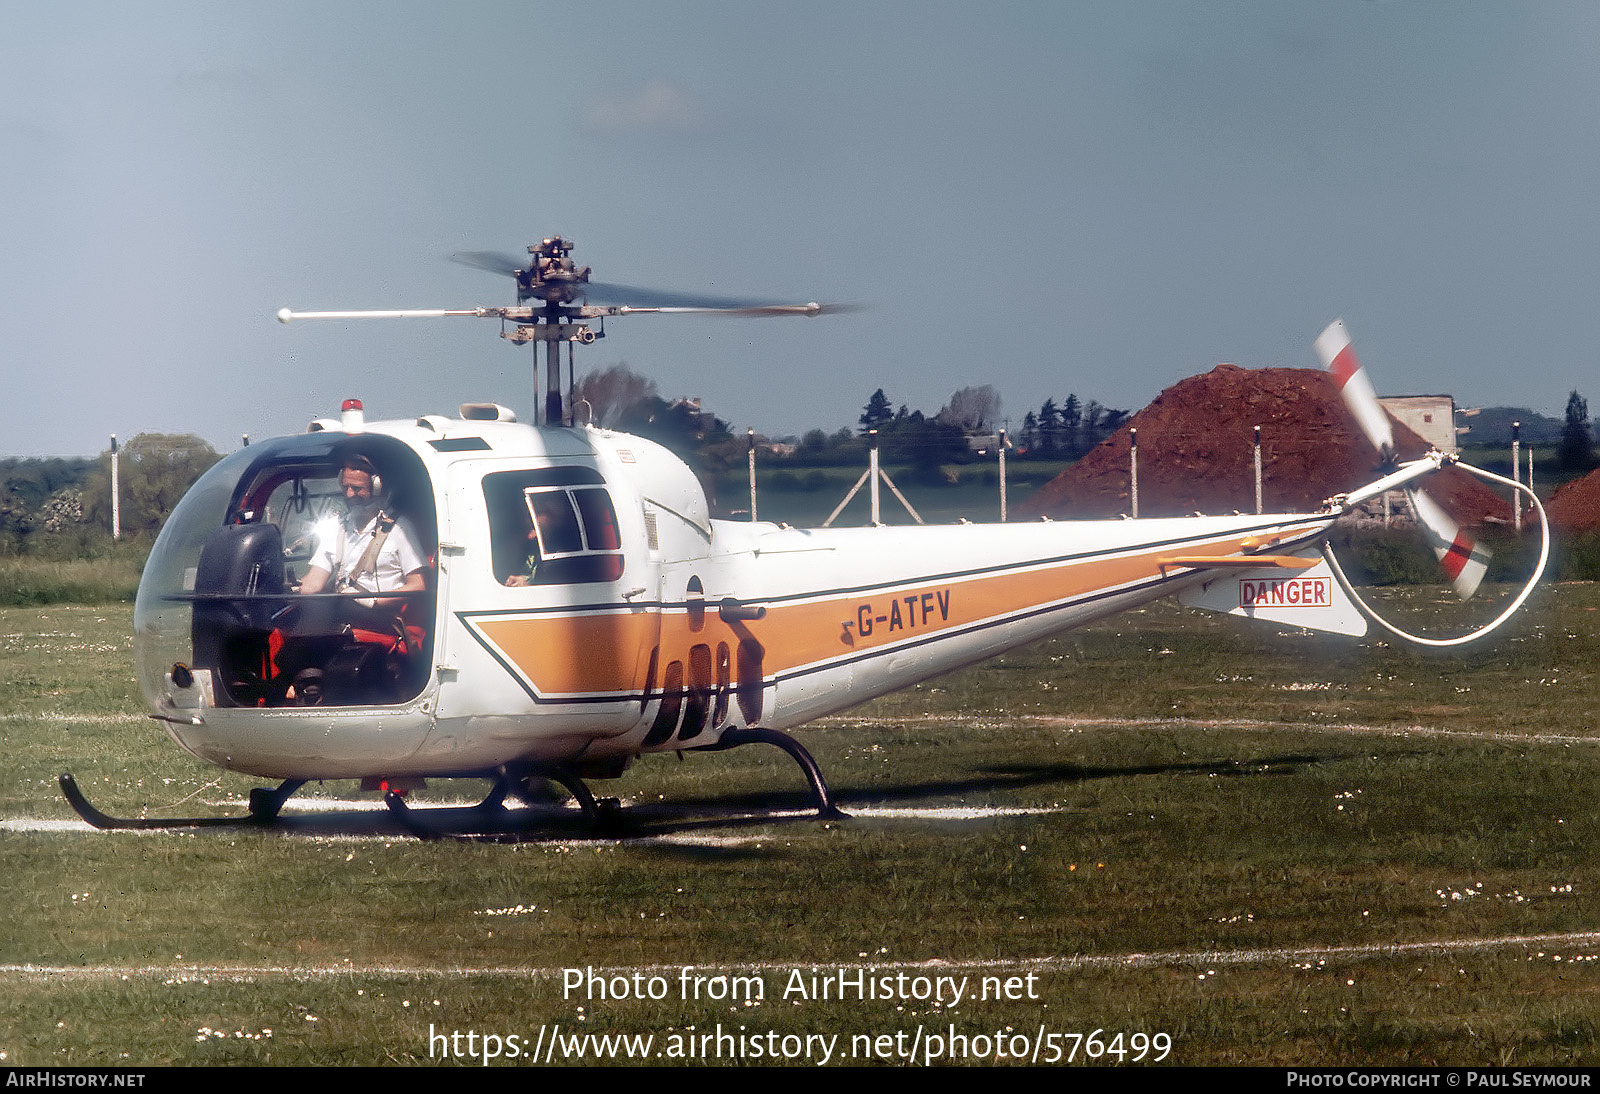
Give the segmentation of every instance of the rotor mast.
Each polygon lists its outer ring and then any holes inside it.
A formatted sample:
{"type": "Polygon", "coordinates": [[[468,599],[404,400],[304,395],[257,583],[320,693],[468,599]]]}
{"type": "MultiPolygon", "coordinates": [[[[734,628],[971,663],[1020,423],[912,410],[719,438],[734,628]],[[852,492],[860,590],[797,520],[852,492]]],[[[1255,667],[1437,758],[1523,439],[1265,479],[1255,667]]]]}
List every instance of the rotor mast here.
{"type": "MultiPolygon", "coordinates": [[[[584,292],[591,272],[589,267],[578,267],[569,257],[574,245],[572,240],[554,235],[526,248],[533,261],[511,272],[517,283],[518,304],[534,299],[544,301],[543,309],[535,309],[532,323],[521,322],[511,330],[502,330],[502,336],[515,344],[544,342],[547,380],[544,407],[544,424],[549,425],[565,424],[565,412],[561,381],[560,344],[577,342],[590,343],[603,335],[582,322],[575,322],[584,309],[574,303],[584,292]]],[[[571,353],[569,348],[568,378],[572,374],[571,353]]],[[[537,393],[537,364],[536,360],[534,386],[537,393]]]]}
{"type": "MultiPolygon", "coordinates": [[[[579,342],[589,344],[604,333],[595,331],[584,323],[564,322],[560,316],[518,325],[502,332],[502,337],[516,344],[544,342],[547,382],[544,403],[544,424],[563,424],[565,420],[564,401],[561,386],[560,344],[579,342]]],[[[572,370],[569,350],[568,374],[570,379],[572,370]]],[[[537,395],[537,364],[534,384],[537,395]]]]}

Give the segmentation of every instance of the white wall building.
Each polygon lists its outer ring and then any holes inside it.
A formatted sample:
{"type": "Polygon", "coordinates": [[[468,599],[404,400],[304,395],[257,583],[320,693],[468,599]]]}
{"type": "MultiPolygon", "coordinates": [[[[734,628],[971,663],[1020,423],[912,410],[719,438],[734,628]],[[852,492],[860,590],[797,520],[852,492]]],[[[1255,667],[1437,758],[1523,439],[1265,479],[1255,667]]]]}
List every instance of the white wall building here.
{"type": "Polygon", "coordinates": [[[1453,397],[1449,395],[1383,396],[1378,401],[1393,417],[1416,433],[1441,453],[1456,454],[1458,449],[1455,427],[1455,410],[1453,397]]]}

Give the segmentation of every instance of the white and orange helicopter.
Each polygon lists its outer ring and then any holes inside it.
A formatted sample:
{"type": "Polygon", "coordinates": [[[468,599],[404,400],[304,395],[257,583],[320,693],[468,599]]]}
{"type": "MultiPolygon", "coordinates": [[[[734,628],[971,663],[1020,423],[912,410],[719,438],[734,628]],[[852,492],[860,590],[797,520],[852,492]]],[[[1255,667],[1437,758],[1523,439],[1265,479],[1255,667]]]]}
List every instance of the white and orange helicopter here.
{"type": "Polygon", "coordinates": [[[821,315],[830,307],[694,297],[596,283],[570,260],[571,241],[555,236],[529,248],[529,263],[476,252],[458,259],[517,278],[517,307],[419,311],[279,312],[279,319],[469,316],[501,319],[504,338],[547,346],[544,422],[526,425],[499,404],[465,404],[456,415],[368,423],[357,400],[302,433],[244,447],[208,470],[175,510],[151,551],[135,605],[137,675],[154,714],[181,747],[207,763],[280,783],[252,791],[245,816],[115,819],[89,804],[68,773],[60,781],[76,812],[98,828],[149,828],[273,822],[287,798],[309,781],[360,780],[417,835],[512,830],[539,812],[506,808],[506,798],[531,800],[549,779],[567,787],[591,822],[603,812],[583,780],[617,777],[642,753],[722,750],[751,742],[778,745],[803,767],[822,815],[838,815],[818,766],[789,730],[948,671],[1174,593],[1192,606],[1346,635],[1364,635],[1369,618],[1404,639],[1442,647],[1479,640],[1524,605],[1547,561],[1549,538],[1541,506],[1528,487],[1461,463],[1463,470],[1521,493],[1539,518],[1543,543],[1533,575],[1500,615],[1468,634],[1444,639],[1408,635],[1381,619],[1358,596],[1326,542],[1336,519],[1391,490],[1404,491],[1447,574],[1465,598],[1483,577],[1488,557],[1420,487],[1454,458],[1437,452],[1397,466],[1388,419],[1337,321],[1315,343],[1358,421],[1390,466],[1372,483],[1305,513],[921,527],[815,529],[711,518],[704,490],[686,463],[652,441],[578,422],[562,394],[559,348],[602,336],[590,323],[629,314],[821,315]],[[410,522],[426,560],[424,589],[385,595],[390,612],[357,606],[370,592],[299,590],[319,528],[340,507],[340,472],[354,456],[370,464],[383,512],[410,522]],[[401,796],[431,778],[489,779],[490,795],[469,810],[411,808],[401,796]]]}

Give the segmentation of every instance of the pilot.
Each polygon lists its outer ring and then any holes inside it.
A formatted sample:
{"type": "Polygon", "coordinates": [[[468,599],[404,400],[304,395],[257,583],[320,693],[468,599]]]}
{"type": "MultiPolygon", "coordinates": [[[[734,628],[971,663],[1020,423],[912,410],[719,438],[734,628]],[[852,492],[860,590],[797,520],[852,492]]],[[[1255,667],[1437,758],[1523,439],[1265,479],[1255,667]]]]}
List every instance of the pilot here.
{"type": "MultiPolygon", "coordinates": [[[[301,584],[300,593],[317,593],[326,591],[378,593],[424,591],[427,562],[412,524],[405,518],[384,514],[377,491],[379,480],[374,466],[364,456],[354,455],[344,460],[339,477],[345,508],[344,518],[321,525],[311,565],[301,584]]],[[[396,611],[407,602],[405,597],[368,597],[358,601],[364,606],[396,611]]]]}

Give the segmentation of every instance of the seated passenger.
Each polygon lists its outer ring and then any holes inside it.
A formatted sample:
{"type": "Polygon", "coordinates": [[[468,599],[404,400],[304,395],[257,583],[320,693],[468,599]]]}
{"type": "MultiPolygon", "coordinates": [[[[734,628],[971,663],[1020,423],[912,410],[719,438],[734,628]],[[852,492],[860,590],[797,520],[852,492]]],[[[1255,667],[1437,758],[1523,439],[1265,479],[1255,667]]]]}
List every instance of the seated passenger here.
{"type": "Polygon", "coordinates": [[[511,587],[524,587],[532,584],[532,579],[540,560],[537,534],[524,509],[520,521],[513,521],[514,525],[519,523],[520,541],[506,536],[507,546],[501,553],[512,555],[496,563],[497,573],[503,573],[502,584],[511,587]]]}
{"type": "Polygon", "coordinates": [[[523,491],[522,505],[514,507],[512,518],[501,525],[505,530],[515,529],[515,534],[500,536],[501,552],[512,557],[496,560],[497,573],[505,586],[519,587],[532,585],[545,551],[568,554],[582,549],[581,533],[569,494],[563,490],[528,490],[523,491]]]}
{"type": "MultiPolygon", "coordinates": [[[[327,521],[319,529],[310,567],[300,585],[301,594],[356,591],[374,594],[425,590],[427,561],[413,526],[406,518],[384,514],[376,491],[377,471],[367,458],[353,455],[345,460],[339,475],[346,515],[341,519],[327,521]]],[[[397,611],[407,602],[405,597],[373,597],[360,599],[363,606],[397,611]]]]}

